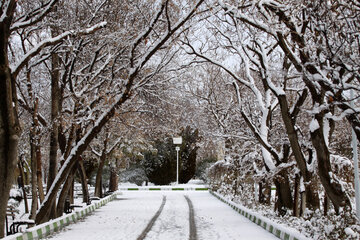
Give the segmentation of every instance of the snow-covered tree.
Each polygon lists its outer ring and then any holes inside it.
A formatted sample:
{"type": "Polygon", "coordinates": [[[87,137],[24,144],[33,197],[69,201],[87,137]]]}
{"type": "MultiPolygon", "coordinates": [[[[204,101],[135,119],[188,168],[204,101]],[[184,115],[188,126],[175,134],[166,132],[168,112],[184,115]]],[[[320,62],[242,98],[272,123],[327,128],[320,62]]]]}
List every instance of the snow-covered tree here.
{"type": "MultiPolygon", "coordinates": [[[[312,144],[316,153],[316,159],[320,180],[336,211],[345,206],[350,207],[350,202],[340,183],[332,173],[328,145],[331,122],[335,119],[333,108],[337,109],[342,117],[346,117],[351,124],[359,139],[359,122],[357,110],[350,106],[348,90],[353,89],[358,93],[358,75],[357,70],[358,54],[354,54],[354,49],[359,45],[354,33],[358,31],[356,22],[359,20],[355,17],[358,11],[358,7],[353,7],[353,1],[345,1],[341,5],[336,2],[310,1],[288,1],[281,3],[274,1],[248,1],[249,5],[239,1],[234,9],[234,3],[218,1],[228,16],[246,25],[254,31],[260,32],[276,43],[275,47],[287,58],[291,68],[300,75],[301,79],[310,93],[312,101],[312,121],[309,125],[310,129],[312,144]]],[[[295,154],[300,153],[297,149],[296,145],[292,143],[292,149],[295,154]]],[[[301,164],[297,159],[299,168],[301,164]]],[[[303,161],[303,166],[307,163],[303,161]]]]}
{"type": "Polygon", "coordinates": [[[3,182],[1,189],[2,194],[0,198],[0,237],[4,236],[4,223],[7,200],[9,196],[9,191],[12,183],[13,177],[11,173],[14,171],[17,161],[17,145],[21,130],[18,114],[18,99],[16,87],[16,82],[20,73],[29,62],[33,58],[41,52],[45,48],[58,43],[68,37],[79,35],[90,34],[105,25],[104,23],[96,24],[89,28],[75,29],[68,30],[61,34],[43,39],[43,40],[34,44],[30,44],[26,52],[17,52],[12,58],[8,51],[14,43],[16,37],[16,33],[32,27],[41,22],[44,18],[53,8],[58,1],[54,0],[50,1],[32,3],[30,8],[27,1],[21,2],[13,0],[7,0],[0,3],[0,28],[2,33],[0,43],[0,65],[1,87],[3,90],[1,96],[1,116],[0,124],[1,130],[0,157],[1,161],[0,172],[2,178],[1,182],[3,182]]]}

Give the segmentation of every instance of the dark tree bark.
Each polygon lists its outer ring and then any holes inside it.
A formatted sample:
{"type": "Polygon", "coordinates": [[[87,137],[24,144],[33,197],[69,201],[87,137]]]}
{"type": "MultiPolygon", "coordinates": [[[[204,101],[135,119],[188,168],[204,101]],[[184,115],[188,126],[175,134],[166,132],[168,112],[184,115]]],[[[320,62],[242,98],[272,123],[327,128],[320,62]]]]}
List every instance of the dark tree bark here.
{"type": "Polygon", "coordinates": [[[8,39],[10,35],[10,28],[17,1],[13,0],[8,2],[9,3],[7,13],[3,13],[3,9],[0,9],[0,15],[5,15],[5,18],[0,20],[0,90],[0,167],[0,234],[0,238],[4,237],[4,229],[6,209],[11,186],[14,180],[14,175],[13,173],[16,167],[18,159],[18,143],[21,130],[18,118],[17,107],[17,98],[15,80],[11,74],[11,71],[9,67],[8,54],[8,39]]]}
{"type": "Polygon", "coordinates": [[[18,166],[18,167],[20,171],[20,186],[22,189],[23,194],[24,198],[24,201],[25,213],[29,213],[29,208],[27,198],[27,194],[25,190],[25,177],[23,163],[22,159],[19,159],[18,166]]]}
{"type": "Polygon", "coordinates": [[[61,190],[57,204],[57,211],[56,215],[59,217],[62,216],[63,212],[64,212],[65,202],[68,197],[69,199],[69,191],[70,191],[73,184],[73,180],[77,169],[77,165],[75,164],[73,168],[67,177],[67,178],[64,184],[63,185],[62,190],[61,190]]]}
{"type": "Polygon", "coordinates": [[[268,184],[267,184],[265,180],[263,180],[259,182],[259,203],[265,204],[269,205],[271,200],[271,186],[268,184]]]}
{"type": "MultiPolygon", "coordinates": [[[[305,189],[307,197],[307,207],[313,209],[317,209],[320,207],[320,203],[318,194],[314,188],[316,185],[311,183],[313,180],[313,174],[308,170],[306,160],[299,143],[298,135],[296,131],[295,126],[294,116],[291,116],[287,100],[285,95],[277,95],[280,104],[281,114],[290,143],[294,156],[300,171],[304,179],[305,185],[305,189]]],[[[298,106],[299,107],[302,105],[298,106]]]]}
{"type": "Polygon", "coordinates": [[[35,128],[33,125],[30,131],[30,137],[31,165],[31,186],[32,198],[32,202],[30,214],[30,219],[35,219],[38,206],[37,181],[38,183],[36,171],[37,171],[37,164],[35,143],[36,139],[35,128]]]}
{"type": "MultiPolygon", "coordinates": [[[[286,214],[287,210],[288,209],[292,209],[293,207],[293,202],[292,198],[290,185],[289,181],[283,178],[282,174],[278,174],[280,175],[276,177],[277,179],[274,179],[274,185],[275,183],[278,198],[277,199],[277,205],[278,213],[282,216],[286,214]],[[282,178],[283,179],[278,179],[280,178],[282,178]]],[[[287,178],[287,173],[285,177],[287,178]]]]}
{"type": "Polygon", "coordinates": [[[324,120],[324,113],[321,112],[315,115],[315,118],[318,123],[319,127],[311,132],[311,139],[316,151],[317,158],[318,164],[318,173],[322,184],[328,197],[329,197],[334,206],[336,213],[340,213],[339,212],[340,207],[346,207],[351,208],[351,204],[349,199],[346,194],[343,190],[341,185],[335,176],[331,176],[332,172],[330,160],[330,153],[327,146],[324,136],[323,122],[324,120]]]}
{"type": "Polygon", "coordinates": [[[293,212],[293,216],[298,217],[300,216],[299,200],[300,198],[300,178],[299,174],[296,174],[294,181],[294,197],[293,212]]]}
{"type": "MultiPolygon", "coordinates": [[[[37,165],[39,161],[40,141],[41,138],[40,133],[40,128],[38,118],[37,119],[38,113],[38,97],[34,100],[32,95],[32,91],[30,89],[29,94],[33,102],[32,117],[32,126],[30,130],[30,137],[31,159],[31,177],[32,199],[32,205],[30,215],[30,219],[35,219],[37,208],[38,210],[38,189],[40,189],[39,182],[42,185],[42,181],[38,179],[38,172],[39,168],[37,165]]],[[[27,73],[28,82],[30,83],[30,70],[27,73]]]]}
{"type": "MultiPolygon", "coordinates": [[[[51,60],[52,58],[51,82],[51,123],[52,123],[50,135],[50,147],[49,164],[47,186],[47,191],[49,191],[50,187],[54,180],[56,176],[57,172],[57,163],[58,165],[57,159],[58,147],[59,125],[58,121],[59,113],[59,93],[60,95],[59,86],[59,58],[56,53],[52,53],[51,60]]],[[[50,219],[56,218],[56,203],[55,200],[50,208],[51,209],[49,215],[50,219]]]]}
{"type": "Polygon", "coordinates": [[[329,199],[326,194],[324,196],[324,216],[327,216],[329,209],[330,205],[329,207],[330,203],[329,199]]]}
{"type": "MultiPolygon", "coordinates": [[[[94,195],[101,198],[103,197],[102,184],[102,174],[106,159],[107,155],[107,150],[108,136],[106,136],[106,137],[103,143],[103,148],[102,153],[99,160],[99,164],[96,176],[95,191],[94,195]]],[[[105,134],[107,135],[109,134],[105,134]]]]}
{"type": "Polygon", "coordinates": [[[85,169],[84,164],[82,157],[80,157],[78,161],[78,173],[80,177],[82,188],[83,198],[83,202],[86,202],[86,204],[89,200],[90,196],[88,188],[88,178],[87,178],[85,169]]]}
{"type": "Polygon", "coordinates": [[[109,187],[109,191],[113,192],[118,190],[118,170],[116,166],[111,166],[110,168],[110,172],[109,187]]]}
{"type": "Polygon", "coordinates": [[[37,168],[36,172],[37,176],[37,181],[38,191],[40,203],[44,200],[44,191],[43,186],[42,163],[41,152],[41,148],[40,144],[35,146],[36,152],[37,168]]]}

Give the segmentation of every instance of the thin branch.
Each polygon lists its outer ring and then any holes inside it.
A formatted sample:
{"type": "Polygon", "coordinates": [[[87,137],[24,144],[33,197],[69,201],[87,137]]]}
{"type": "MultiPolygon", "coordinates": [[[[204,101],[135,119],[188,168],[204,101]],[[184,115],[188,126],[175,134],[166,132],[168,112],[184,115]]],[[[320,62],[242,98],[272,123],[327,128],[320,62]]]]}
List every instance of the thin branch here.
{"type": "Polygon", "coordinates": [[[23,57],[16,66],[12,67],[12,74],[15,79],[17,75],[18,75],[22,68],[28,63],[31,58],[35,56],[43,49],[48,46],[54,45],[61,42],[64,39],[70,36],[75,36],[86,35],[91,34],[100,29],[106,26],[107,22],[102,22],[100,23],[95,25],[89,28],[77,31],[67,31],[55,37],[44,40],[37,45],[37,46],[32,49],[26,54],[23,57]]]}

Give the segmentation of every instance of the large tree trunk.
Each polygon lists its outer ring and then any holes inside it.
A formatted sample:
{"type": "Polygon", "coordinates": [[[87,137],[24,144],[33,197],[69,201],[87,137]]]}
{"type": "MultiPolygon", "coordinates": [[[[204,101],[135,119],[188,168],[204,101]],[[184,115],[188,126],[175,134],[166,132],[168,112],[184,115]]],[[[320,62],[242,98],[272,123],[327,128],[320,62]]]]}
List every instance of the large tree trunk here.
{"type": "Polygon", "coordinates": [[[6,210],[11,186],[14,180],[14,171],[15,171],[18,159],[18,143],[21,130],[18,118],[17,107],[17,98],[15,81],[11,75],[11,71],[9,67],[8,54],[8,39],[10,34],[9,30],[16,4],[16,0],[9,1],[8,14],[5,18],[0,20],[0,90],[0,167],[0,234],[0,238],[4,237],[4,229],[6,210]]]}
{"type": "Polygon", "coordinates": [[[69,192],[72,186],[73,181],[76,171],[77,167],[76,164],[75,164],[72,170],[69,174],[66,180],[60,193],[60,195],[57,204],[57,216],[59,217],[63,215],[64,209],[66,199],[69,197],[69,192]]]}
{"type": "MultiPolygon", "coordinates": [[[[59,58],[56,53],[52,53],[52,60],[51,83],[51,120],[52,124],[50,136],[50,146],[49,165],[47,187],[48,192],[55,178],[57,173],[57,160],[58,144],[59,118],[58,120],[59,114],[59,58]]],[[[56,218],[56,203],[54,200],[51,206],[49,215],[50,219],[56,218]]]]}
{"type": "Polygon", "coordinates": [[[306,182],[305,189],[307,197],[306,200],[307,207],[313,209],[317,209],[320,207],[320,203],[318,194],[315,189],[315,184],[311,184],[313,179],[313,174],[308,170],[306,161],[303,153],[300,146],[298,136],[295,128],[295,124],[294,120],[289,111],[288,103],[285,95],[278,95],[281,111],[281,114],[290,143],[297,165],[304,179],[304,182],[306,182]]]}
{"type": "Polygon", "coordinates": [[[321,182],[324,188],[327,195],[333,203],[335,211],[339,214],[339,207],[347,207],[351,208],[350,200],[347,196],[338,180],[333,176],[331,176],[332,172],[330,160],[330,153],[327,146],[324,136],[323,121],[323,113],[315,114],[315,119],[313,120],[318,122],[318,129],[312,129],[311,134],[311,138],[313,146],[315,147],[318,164],[318,171],[321,182]]]}
{"type": "Polygon", "coordinates": [[[278,198],[277,201],[277,205],[278,213],[282,216],[286,214],[287,209],[292,209],[293,207],[293,202],[290,185],[288,177],[286,173],[285,172],[281,172],[274,180],[274,181],[276,188],[278,198]]]}
{"type": "MultiPolygon", "coordinates": [[[[53,182],[52,186],[46,196],[38,212],[35,221],[36,225],[37,224],[43,223],[49,220],[49,214],[50,208],[53,202],[56,201],[56,198],[58,190],[66,179],[67,176],[71,170],[75,163],[75,160],[71,161],[70,160],[68,164],[64,167],[62,172],[60,174],[58,180],[53,182]]],[[[86,149],[81,149],[82,152],[86,149]]]]}
{"type": "Polygon", "coordinates": [[[295,175],[294,184],[294,199],[293,212],[293,216],[298,217],[300,216],[300,208],[299,204],[300,196],[300,178],[299,174],[297,174],[295,175]]]}

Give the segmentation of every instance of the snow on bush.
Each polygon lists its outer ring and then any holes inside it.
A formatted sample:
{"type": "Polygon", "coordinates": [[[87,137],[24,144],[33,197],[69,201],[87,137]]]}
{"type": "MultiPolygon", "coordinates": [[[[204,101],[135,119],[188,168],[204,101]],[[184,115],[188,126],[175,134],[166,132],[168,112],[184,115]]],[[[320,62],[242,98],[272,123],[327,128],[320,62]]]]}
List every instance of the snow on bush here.
{"type": "MultiPolygon", "coordinates": [[[[235,202],[243,205],[253,210],[279,224],[285,225],[289,227],[297,230],[307,237],[320,240],[331,239],[360,239],[360,226],[357,222],[354,209],[341,209],[339,216],[331,207],[325,217],[323,210],[310,211],[308,208],[302,217],[294,217],[292,211],[288,210],[284,216],[280,216],[274,209],[273,201],[271,205],[259,203],[255,191],[254,184],[256,180],[256,176],[252,172],[253,168],[248,165],[247,174],[244,174],[236,164],[224,161],[219,161],[210,167],[209,172],[209,182],[212,190],[235,202]]],[[[347,158],[336,155],[331,155],[332,168],[332,175],[342,183],[342,186],[352,199],[354,198],[353,179],[353,166],[352,161],[347,158]]],[[[320,195],[325,196],[322,192],[320,195]]],[[[320,191],[324,191],[321,187],[320,191]]]]}
{"type": "Polygon", "coordinates": [[[9,206],[18,207],[20,203],[23,198],[23,195],[20,189],[11,189],[10,191],[10,195],[8,203],[9,206]]]}

